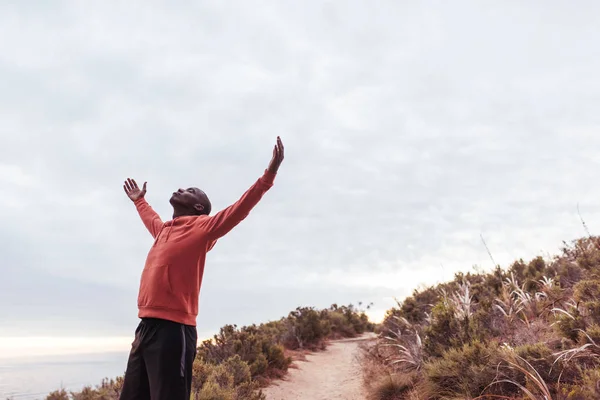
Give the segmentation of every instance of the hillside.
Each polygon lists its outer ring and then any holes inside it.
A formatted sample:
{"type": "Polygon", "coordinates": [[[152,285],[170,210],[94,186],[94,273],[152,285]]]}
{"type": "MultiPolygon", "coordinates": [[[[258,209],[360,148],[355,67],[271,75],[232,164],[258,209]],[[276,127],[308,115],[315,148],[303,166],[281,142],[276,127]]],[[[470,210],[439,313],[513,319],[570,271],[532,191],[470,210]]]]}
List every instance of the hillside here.
{"type": "MultiPolygon", "coordinates": [[[[284,377],[294,359],[305,357],[306,352],[324,350],[331,339],[353,338],[374,329],[374,325],[369,322],[364,310],[357,308],[352,305],[340,306],[334,304],[330,308],[321,310],[310,307],[300,307],[279,320],[257,325],[246,326],[240,328],[234,325],[225,325],[214,337],[199,344],[197,355],[193,369],[192,400],[266,400],[262,390],[274,380],[284,377]]],[[[118,400],[123,382],[122,376],[115,379],[107,379],[94,388],[88,387],[77,393],[58,390],[48,395],[45,400],[118,400]]]]}
{"type": "MultiPolygon", "coordinates": [[[[375,328],[363,311],[352,306],[332,305],[329,309],[298,308],[281,320],[239,328],[228,324],[213,338],[200,344],[194,368],[193,399],[198,400],[277,400],[287,398],[327,398],[325,391],[338,398],[362,398],[358,391],[366,390],[367,400],[514,399],[588,400],[600,398],[600,237],[586,237],[564,244],[558,255],[547,259],[537,257],[529,261],[519,260],[504,268],[499,266],[487,273],[457,273],[452,281],[416,291],[387,312],[384,322],[375,328]],[[360,358],[364,388],[360,387],[355,356],[357,343],[345,341],[334,342],[329,351],[308,357],[308,363],[296,362],[294,372],[287,374],[293,360],[306,360],[307,352],[323,350],[331,339],[354,338],[374,329],[378,334],[378,339],[361,345],[360,358]]],[[[84,400],[117,399],[122,380],[118,378],[78,393],[54,392],[47,400],[84,400]]]]}
{"type": "Polygon", "coordinates": [[[505,269],[499,266],[489,273],[457,273],[453,281],[418,291],[388,311],[380,330],[380,337],[376,346],[364,350],[365,380],[372,400],[412,399],[417,400],[460,399],[560,399],[587,400],[600,399],[600,241],[595,236],[564,244],[560,254],[550,259],[536,258],[527,262],[519,259],[505,269]]]}

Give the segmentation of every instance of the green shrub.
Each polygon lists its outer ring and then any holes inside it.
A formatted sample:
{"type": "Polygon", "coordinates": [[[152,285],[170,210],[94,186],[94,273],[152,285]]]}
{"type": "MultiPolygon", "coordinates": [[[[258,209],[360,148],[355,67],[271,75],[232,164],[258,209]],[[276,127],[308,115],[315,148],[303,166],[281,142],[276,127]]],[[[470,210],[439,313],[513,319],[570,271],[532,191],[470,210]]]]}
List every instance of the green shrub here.
{"type": "Polygon", "coordinates": [[[525,270],[525,278],[531,279],[535,281],[539,280],[543,274],[546,268],[546,264],[544,260],[540,255],[531,260],[527,266],[525,270]]]}
{"type": "Polygon", "coordinates": [[[81,392],[76,393],[72,392],[71,397],[72,400],[108,400],[108,396],[100,394],[97,390],[95,390],[90,386],[88,386],[83,388],[81,392]]]}
{"type": "Polygon", "coordinates": [[[237,355],[249,365],[252,376],[258,376],[268,373],[270,369],[277,369],[286,372],[291,360],[285,357],[282,346],[277,341],[273,327],[254,326],[244,327],[240,329],[233,325],[228,325],[220,329],[219,334],[214,336],[213,340],[208,340],[203,342],[198,349],[198,357],[206,362],[214,364],[219,364],[232,357],[237,355]]]}
{"type": "MultiPolygon", "coordinates": [[[[351,304],[348,306],[343,306],[341,309],[348,323],[352,328],[355,334],[362,334],[369,329],[369,323],[368,318],[365,313],[360,311],[351,304]]],[[[354,336],[354,334],[349,334],[350,337],[354,336]]]]}
{"type": "Polygon", "coordinates": [[[558,258],[552,265],[547,268],[547,276],[556,277],[559,281],[560,286],[564,289],[571,288],[585,276],[586,272],[574,262],[568,260],[563,258],[558,258]]]}
{"type": "Polygon", "coordinates": [[[355,330],[353,325],[349,323],[345,315],[339,312],[334,311],[330,312],[328,317],[330,322],[331,330],[334,336],[341,337],[350,337],[355,336],[357,332],[355,330]]]}
{"type": "Polygon", "coordinates": [[[63,389],[60,389],[49,394],[46,398],[46,400],[70,400],[69,395],[67,391],[63,389]]]}
{"type": "Polygon", "coordinates": [[[573,244],[572,248],[572,253],[575,257],[576,264],[587,271],[596,270],[600,267],[600,254],[598,238],[594,237],[588,237],[576,240],[573,244]]]}
{"type": "Polygon", "coordinates": [[[194,361],[192,371],[192,393],[198,393],[205,384],[211,372],[213,365],[207,363],[201,358],[196,358],[194,361]]]}
{"type": "Polygon", "coordinates": [[[575,301],[579,303],[582,310],[585,310],[585,314],[593,321],[600,324],[600,280],[582,280],[574,286],[574,292],[573,297],[575,301]]]}
{"type": "Polygon", "coordinates": [[[216,380],[216,378],[210,378],[203,386],[199,392],[195,393],[194,400],[238,400],[236,397],[236,392],[233,388],[229,387],[224,387],[219,384],[216,380]]]}
{"type": "Polygon", "coordinates": [[[281,345],[276,345],[272,346],[268,346],[266,350],[265,350],[267,362],[268,362],[269,368],[274,369],[281,371],[286,371],[292,361],[290,357],[286,357],[285,354],[284,347],[281,345]]]}
{"type": "Polygon", "coordinates": [[[460,347],[464,344],[465,332],[469,333],[469,328],[455,318],[455,310],[449,305],[441,301],[433,307],[431,314],[431,324],[424,328],[424,347],[426,352],[433,357],[440,357],[447,350],[454,347],[460,347]]]}
{"type": "Polygon", "coordinates": [[[584,319],[578,309],[573,307],[568,310],[568,315],[563,313],[558,314],[556,321],[556,327],[558,331],[561,336],[575,342],[578,340],[580,330],[584,330],[586,328],[586,324],[584,319]]]}
{"type": "Polygon", "coordinates": [[[592,324],[586,328],[584,332],[579,332],[579,344],[583,345],[588,343],[591,341],[599,346],[600,346],[600,325],[596,324],[592,324]]]}
{"type": "Polygon", "coordinates": [[[426,313],[430,311],[431,307],[439,301],[439,288],[429,287],[420,291],[418,290],[413,291],[413,295],[406,298],[400,303],[397,299],[398,308],[393,308],[387,311],[383,322],[382,323],[384,330],[389,330],[391,327],[387,324],[395,318],[404,318],[412,324],[421,324],[425,322],[426,318],[426,313]]]}
{"type": "Polygon", "coordinates": [[[530,344],[516,347],[514,350],[517,355],[527,361],[531,366],[541,377],[547,383],[557,382],[561,374],[560,365],[554,365],[555,358],[551,349],[546,344],[540,343],[530,344]]]}
{"type": "Polygon", "coordinates": [[[251,375],[250,368],[246,362],[242,361],[239,355],[235,355],[227,360],[222,364],[225,370],[232,376],[233,380],[233,385],[237,386],[243,383],[251,381],[251,375]]]}
{"type": "MultiPolygon", "coordinates": [[[[497,266],[493,271],[493,272],[485,275],[483,281],[483,286],[484,286],[490,289],[489,293],[495,296],[499,295],[501,293],[506,273],[502,269],[501,267],[497,266]]],[[[481,300],[478,301],[481,302],[481,300]]]]}
{"type": "MultiPolygon", "coordinates": [[[[486,343],[476,341],[471,344],[464,345],[461,349],[451,349],[444,353],[442,357],[425,364],[424,372],[434,399],[473,397],[481,395],[484,391],[496,378],[497,368],[501,360],[498,344],[494,342],[486,343]]],[[[494,394],[502,388],[494,387],[494,394]]]]}
{"type": "MultiPolygon", "coordinates": [[[[388,311],[388,315],[386,315],[386,321],[388,317],[397,316],[406,318],[409,322],[414,324],[421,323],[425,317],[425,312],[429,309],[424,307],[413,297],[407,297],[401,304],[401,309],[393,309],[388,311]]],[[[385,325],[385,319],[384,322],[385,325]]]]}
{"type": "Polygon", "coordinates": [[[561,394],[565,400],[596,400],[600,398],[600,369],[589,369],[583,372],[582,380],[576,384],[568,385],[563,385],[561,388],[561,394]]]}
{"type": "Polygon", "coordinates": [[[521,259],[519,260],[514,262],[508,269],[508,273],[510,276],[511,272],[517,280],[521,281],[525,280],[526,276],[526,274],[527,264],[521,259]]]}
{"type": "Polygon", "coordinates": [[[209,364],[200,359],[196,359],[194,363],[193,374],[192,393],[196,393],[196,399],[207,399],[218,398],[236,400],[245,400],[252,399],[261,400],[264,396],[258,390],[258,383],[253,381],[250,366],[238,355],[236,355],[219,364],[209,364]]]}
{"type": "Polygon", "coordinates": [[[331,331],[331,327],[328,320],[324,319],[322,314],[321,314],[311,307],[300,307],[290,313],[287,320],[288,328],[287,334],[285,338],[285,346],[291,349],[304,348],[314,349],[328,336],[331,331]]]}

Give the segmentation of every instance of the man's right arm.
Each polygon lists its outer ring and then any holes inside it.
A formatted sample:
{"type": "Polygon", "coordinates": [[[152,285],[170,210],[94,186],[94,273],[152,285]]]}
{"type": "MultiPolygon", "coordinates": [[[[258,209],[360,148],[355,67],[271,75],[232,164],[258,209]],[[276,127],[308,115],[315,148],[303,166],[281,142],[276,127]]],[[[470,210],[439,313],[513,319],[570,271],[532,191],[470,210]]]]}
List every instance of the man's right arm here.
{"type": "Polygon", "coordinates": [[[152,208],[146,201],[145,198],[141,197],[134,202],[138,212],[144,224],[153,237],[156,238],[160,232],[163,225],[163,223],[160,217],[152,208]]]}
{"type": "Polygon", "coordinates": [[[157,237],[163,225],[163,223],[159,216],[144,199],[146,193],[147,183],[144,183],[142,189],[140,189],[135,180],[130,178],[128,178],[124,183],[123,188],[128,197],[133,201],[142,220],[148,231],[152,234],[153,238],[157,237]]]}

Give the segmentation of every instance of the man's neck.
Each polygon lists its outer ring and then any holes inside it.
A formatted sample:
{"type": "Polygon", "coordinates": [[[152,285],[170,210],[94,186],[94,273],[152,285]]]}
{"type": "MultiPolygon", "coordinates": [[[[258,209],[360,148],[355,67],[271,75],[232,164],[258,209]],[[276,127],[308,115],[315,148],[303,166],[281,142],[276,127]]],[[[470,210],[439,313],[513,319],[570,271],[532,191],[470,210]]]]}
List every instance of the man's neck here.
{"type": "Polygon", "coordinates": [[[197,215],[192,213],[188,210],[174,210],[173,215],[173,219],[184,216],[190,216],[197,215]]]}

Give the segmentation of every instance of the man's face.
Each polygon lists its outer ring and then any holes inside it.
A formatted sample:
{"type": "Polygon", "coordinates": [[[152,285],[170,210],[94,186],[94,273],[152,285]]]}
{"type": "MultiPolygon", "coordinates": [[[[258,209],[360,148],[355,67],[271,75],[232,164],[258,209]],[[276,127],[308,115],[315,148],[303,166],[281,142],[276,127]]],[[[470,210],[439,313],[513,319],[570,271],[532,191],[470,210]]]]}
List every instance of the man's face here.
{"type": "Polygon", "coordinates": [[[170,202],[174,207],[178,207],[193,210],[199,211],[197,207],[201,207],[201,191],[197,188],[190,187],[192,188],[184,189],[180,188],[175,192],[172,195],[170,202]]]}

